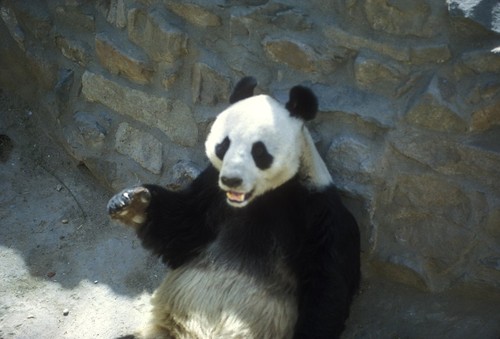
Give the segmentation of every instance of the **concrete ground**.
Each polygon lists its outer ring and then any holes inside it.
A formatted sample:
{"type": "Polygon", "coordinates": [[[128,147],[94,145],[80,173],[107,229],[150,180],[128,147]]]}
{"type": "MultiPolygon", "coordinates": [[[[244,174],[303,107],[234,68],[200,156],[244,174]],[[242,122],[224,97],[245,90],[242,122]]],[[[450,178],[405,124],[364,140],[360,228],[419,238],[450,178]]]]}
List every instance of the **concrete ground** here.
{"type": "MultiPolygon", "coordinates": [[[[145,320],[149,306],[149,297],[166,272],[165,267],[141,248],[132,231],[110,222],[106,214],[106,203],[112,193],[105,190],[93,179],[84,166],[80,166],[36,128],[37,112],[21,105],[5,95],[0,95],[0,338],[111,338],[131,332],[145,320]]],[[[430,294],[374,277],[363,283],[363,290],[354,303],[344,338],[500,338],[500,297],[497,291],[470,289],[439,294],[430,294]]]]}

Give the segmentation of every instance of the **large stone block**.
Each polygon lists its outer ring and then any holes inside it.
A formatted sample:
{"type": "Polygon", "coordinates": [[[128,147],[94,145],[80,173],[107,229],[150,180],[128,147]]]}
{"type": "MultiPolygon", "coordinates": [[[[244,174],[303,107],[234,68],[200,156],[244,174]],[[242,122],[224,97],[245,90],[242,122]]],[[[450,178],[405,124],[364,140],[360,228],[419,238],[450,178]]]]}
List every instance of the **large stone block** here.
{"type": "Polygon", "coordinates": [[[481,105],[474,110],[471,117],[470,128],[473,131],[483,131],[500,125],[500,100],[493,100],[492,102],[485,104],[481,105]]]}
{"type": "Polygon", "coordinates": [[[162,157],[162,144],[155,138],[149,134],[132,127],[127,123],[121,123],[116,133],[115,148],[118,152],[128,156],[145,168],[155,174],[160,174],[163,162],[162,157]]]}
{"type": "Polygon", "coordinates": [[[336,185],[338,188],[356,195],[360,195],[369,198],[372,188],[377,182],[377,171],[381,158],[380,154],[372,142],[358,135],[354,135],[344,134],[333,139],[326,154],[325,161],[327,165],[332,171],[332,176],[336,185]]]}
{"type": "Polygon", "coordinates": [[[166,5],[172,12],[181,17],[190,23],[197,26],[202,27],[213,27],[220,26],[222,23],[221,18],[207,9],[197,5],[188,3],[176,2],[170,2],[172,1],[166,3],[166,5]]]}
{"type": "Polygon", "coordinates": [[[411,63],[418,65],[431,63],[432,64],[441,64],[449,60],[452,56],[450,48],[447,44],[429,44],[415,45],[417,44],[410,46],[410,55],[411,63]]]}
{"type": "Polygon", "coordinates": [[[26,54],[28,62],[28,66],[29,70],[36,80],[37,80],[40,87],[46,90],[52,90],[56,84],[57,80],[58,72],[59,68],[56,62],[48,51],[43,50],[38,47],[27,49],[26,54]]]}
{"type": "Polygon", "coordinates": [[[185,161],[181,160],[176,163],[166,174],[167,182],[167,187],[172,190],[177,191],[185,188],[196,179],[201,172],[201,169],[197,165],[190,161],[185,161]]]}
{"type": "Polygon", "coordinates": [[[169,24],[161,11],[155,9],[149,12],[143,10],[138,8],[134,8],[128,11],[128,22],[127,26],[129,39],[144,49],[149,56],[155,61],[160,62],[168,62],[172,63],[187,54],[187,45],[188,39],[187,35],[169,24]]]}
{"type": "Polygon", "coordinates": [[[148,125],[153,128],[158,128],[171,138],[173,142],[186,146],[192,147],[196,144],[198,137],[198,130],[197,125],[193,118],[192,113],[189,107],[183,103],[177,100],[169,100],[163,97],[154,96],[138,90],[124,86],[105,78],[103,76],[86,71],[82,77],[82,92],[87,100],[98,102],[112,109],[117,112],[131,117],[148,125]]]}
{"type": "Polygon", "coordinates": [[[125,28],[127,23],[127,14],[125,5],[124,0],[111,0],[106,17],[107,21],[112,24],[118,28],[125,28]]]}
{"type": "Polygon", "coordinates": [[[126,41],[121,39],[115,38],[116,42],[105,33],[101,33],[95,36],[95,49],[100,63],[113,74],[123,75],[130,80],[140,84],[144,84],[149,83],[154,72],[153,68],[149,61],[148,57],[140,50],[126,41]]]}
{"type": "MultiPolygon", "coordinates": [[[[500,149],[498,141],[500,137],[500,129],[496,128],[472,136],[465,142],[453,135],[444,136],[443,134],[432,131],[424,131],[420,129],[413,129],[401,128],[390,133],[388,139],[389,144],[408,159],[413,160],[421,164],[423,168],[428,168],[448,176],[455,176],[467,178],[469,182],[475,185],[485,187],[484,191],[494,196],[500,189],[500,174],[497,169],[500,165],[500,149]]],[[[396,166],[402,166],[403,162],[399,159],[396,166]]],[[[415,162],[411,167],[417,167],[415,162]]]]}
{"type": "Polygon", "coordinates": [[[434,170],[449,175],[455,175],[459,173],[457,168],[458,164],[463,161],[462,156],[459,151],[455,140],[451,138],[446,138],[438,133],[423,131],[419,129],[410,129],[402,127],[391,132],[388,139],[390,145],[399,152],[408,158],[415,160],[424,166],[428,166],[434,170]]]}
{"type": "Polygon", "coordinates": [[[357,82],[360,87],[366,90],[382,94],[388,96],[397,96],[399,88],[403,86],[409,79],[409,70],[400,64],[384,58],[378,58],[364,54],[359,54],[354,63],[354,75],[357,82]]]}
{"type": "Polygon", "coordinates": [[[418,99],[418,102],[410,109],[406,115],[406,120],[410,123],[425,128],[437,131],[446,132],[465,132],[467,129],[467,124],[460,116],[438,97],[428,93],[418,99]]]}
{"type": "Polygon", "coordinates": [[[62,26],[66,25],[72,27],[84,30],[90,32],[94,32],[96,23],[94,15],[79,11],[78,8],[74,8],[70,6],[58,6],[55,10],[55,19],[56,26],[62,26]]]}
{"type": "Polygon", "coordinates": [[[211,105],[215,105],[222,102],[228,102],[228,99],[230,91],[230,80],[207,65],[202,63],[196,63],[193,68],[192,83],[192,94],[193,102],[196,103],[211,105]]]}
{"type": "Polygon", "coordinates": [[[328,58],[320,54],[307,44],[293,39],[278,39],[268,38],[263,42],[263,46],[267,54],[273,61],[281,64],[285,64],[292,68],[305,72],[314,72],[320,70],[326,72],[330,72],[336,68],[336,64],[333,58],[328,58]]]}
{"type": "Polygon", "coordinates": [[[420,96],[407,113],[405,117],[406,121],[414,125],[433,130],[443,132],[465,132],[468,128],[467,123],[464,118],[460,113],[460,109],[455,103],[446,100],[446,86],[440,85],[442,82],[438,77],[434,77],[430,83],[426,91],[420,96]]]}
{"type": "Polygon", "coordinates": [[[67,124],[64,129],[65,138],[72,156],[79,160],[84,161],[89,158],[103,156],[103,152],[108,131],[109,125],[102,117],[98,118],[94,114],[87,112],[79,111],[74,114],[72,124],[67,124]]]}
{"type": "Polygon", "coordinates": [[[468,270],[463,259],[470,255],[475,246],[476,230],[473,208],[474,204],[470,198],[475,196],[469,192],[465,192],[462,186],[441,176],[430,174],[402,174],[397,177],[393,186],[386,188],[377,198],[378,202],[373,216],[374,224],[378,226],[374,251],[376,256],[389,263],[398,265],[405,269],[413,271],[425,284],[430,290],[441,290],[447,288],[468,270]]]}
{"type": "Polygon", "coordinates": [[[86,66],[90,59],[90,46],[83,41],[77,40],[72,39],[62,35],[56,35],[55,40],[56,46],[60,49],[61,53],[67,58],[77,63],[81,66],[86,66]]]}
{"type": "Polygon", "coordinates": [[[410,62],[410,47],[402,43],[397,44],[392,40],[385,39],[382,37],[366,37],[362,35],[353,33],[334,25],[324,26],[323,32],[326,38],[327,38],[337,45],[339,45],[352,50],[369,49],[399,61],[410,62]]]}
{"type": "Polygon", "coordinates": [[[30,2],[28,1],[11,1],[11,8],[16,14],[17,19],[22,25],[26,32],[31,34],[39,41],[46,41],[50,34],[53,24],[52,20],[45,2],[39,1],[30,2]]]}
{"type": "Polygon", "coordinates": [[[25,52],[25,34],[23,30],[20,26],[16,17],[15,13],[10,8],[2,6],[0,9],[0,15],[9,32],[11,36],[21,49],[25,52]]]}
{"type": "Polygon", "coordinates": [[[364,9],[366,17],[369,23],[374,30],[386,32],[392,34],[403,36],[431,37],[437,34],[436,25],[433,24],[432,10],[429,4],[425,1],[401,0],[397,1],[377,0],[366,0],[364,3],[364,9]]]}
{"type": "Polygon", "coordinates": [[[489,49],[483,49],[477,50],[478,49],[464,53],[461,57],[461,61],[465,66],[471,70],[476,73],[485,73],[489,72],[494,73],[500,73],[500,50],[496,49],[491,50],[489,49]]]}
{"type": "Polygon", "coordinates": [[[320,106],[320,110],[326,112],[343,112],[352,115],[377,126],[383,129],[392,128],[395,126],[397,117],[397,110],[392,101],[388,100],[384,97],[375,93],[364,91],[352,86],[341,84],[334,86],[327,86],[316,84],[311,87],[319,98],[320,106]]]}

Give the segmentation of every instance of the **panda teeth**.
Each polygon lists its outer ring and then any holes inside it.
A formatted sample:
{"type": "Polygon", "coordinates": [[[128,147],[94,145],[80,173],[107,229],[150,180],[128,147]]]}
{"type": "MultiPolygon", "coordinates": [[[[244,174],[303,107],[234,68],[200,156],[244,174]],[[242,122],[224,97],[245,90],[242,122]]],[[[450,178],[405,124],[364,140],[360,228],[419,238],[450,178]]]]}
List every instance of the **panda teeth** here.
{"type": "Polygon", "coordinates": [[[243,193],[240,193],[231,191],[227,191],[229,192],[226,192],[227,198],[232,201],[239,202],[244,202],[245,200],[245,196],[247,196],[243,193]]]}

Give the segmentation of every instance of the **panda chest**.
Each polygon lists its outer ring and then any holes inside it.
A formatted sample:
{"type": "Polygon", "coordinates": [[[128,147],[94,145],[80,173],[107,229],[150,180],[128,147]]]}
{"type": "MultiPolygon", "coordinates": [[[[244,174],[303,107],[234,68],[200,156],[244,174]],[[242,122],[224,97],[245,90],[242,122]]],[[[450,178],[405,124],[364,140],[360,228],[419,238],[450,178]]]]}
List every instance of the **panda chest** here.
{"type": "Polygon", "coordinates": [[[203,254],[189,264],[171,271],[155,294],[154,302],[162,307],[165,316],[177,324],[174,336],[178,338],[287,338],[293,336],[293,330],[297,317],[296,280],[277,250],[264,261],[257,258],[238,258],[237,254],[221,249],[224,241],[216,241],[203,252],[203,254]]]}

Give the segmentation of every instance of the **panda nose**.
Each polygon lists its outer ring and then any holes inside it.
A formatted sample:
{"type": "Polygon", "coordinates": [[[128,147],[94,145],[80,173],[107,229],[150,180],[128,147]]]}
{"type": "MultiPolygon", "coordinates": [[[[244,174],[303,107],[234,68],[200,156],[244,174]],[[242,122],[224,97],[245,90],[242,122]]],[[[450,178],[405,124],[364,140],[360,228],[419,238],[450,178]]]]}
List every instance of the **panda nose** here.
{"type": "Polygon", "coordinates": [[[242,184],[242,179],[237,177],[231,177],[222,176],[221,178],[221,182],[225,185],[229,187],[236,187],[242,184]]]}

